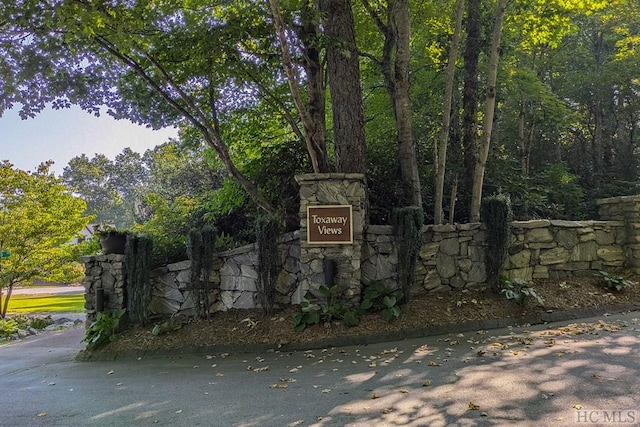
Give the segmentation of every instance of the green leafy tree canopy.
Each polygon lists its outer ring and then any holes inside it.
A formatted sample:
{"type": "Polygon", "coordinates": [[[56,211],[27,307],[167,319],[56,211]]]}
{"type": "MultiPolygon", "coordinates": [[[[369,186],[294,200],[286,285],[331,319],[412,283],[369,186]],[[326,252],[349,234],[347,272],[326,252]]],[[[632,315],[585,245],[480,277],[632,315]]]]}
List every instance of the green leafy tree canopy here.
{"type": "MultiPolygon", "coordinates": [[[[86,208],[86,202],[73,196],[67,187],[49,171],[51,163],[42,163],[35,172],[27,172],[14,168],[7,160],[0,163],[0,250],[10,255],[0,259],[0,289],[8,288],[7,298],[13,286],[20,283],[27,283],[36,278],[53,281],[68,281],[78,279],[82,274],[82,268],[70,259],[74,252],[69,244],[89,222],[91,218],[83,214],[86,208]]],[[[6,306],[6,300],[0,316],[4,317],[6,306]]]]}

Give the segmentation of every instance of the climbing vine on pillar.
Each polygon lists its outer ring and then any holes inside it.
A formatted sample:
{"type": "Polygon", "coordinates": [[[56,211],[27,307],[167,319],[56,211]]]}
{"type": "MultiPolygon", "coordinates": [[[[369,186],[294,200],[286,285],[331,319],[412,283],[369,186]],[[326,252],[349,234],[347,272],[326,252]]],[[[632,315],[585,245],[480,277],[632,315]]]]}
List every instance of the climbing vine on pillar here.
{"type": "Polygon", "coordinates": [[[513,216],[510,198],[508,194],[497,194],[483,198],[481,205],[481,219],[486,228],[485,266],[487,278],[487,283],[494,292],[500,292],[500,281],[507,257],[512,227],[513,216]]]}
{"type": "Polygon", "coordinates": [[[422,230],[423,222],[423,213],[422,209],[416,206],[410,206],[396,209],[392,213],[392,220],[398,248],[398,282],[403,295],[402,302],[406,303],[409,299],[411,289],[413,285],[417,260],[423,241],[423,234],[422,230]]]}
{"type": "Polygon", "coordinates": [[[152,255],[153,243],[151,238],[145,235],[129,234],[128,233],[125,248],[126,281],[127,305],[127,312],[128,320],[136,324],[143,325],[148,323],[150,315],[150,305],[152,297],[152,286],[150,278],[150,272],[152,260],[152,255]]]}
{"type": "Polygon", "coordinates": [[[210,280],[210,276],[213,269],[214,258],[216,253],[215,248],[215,244],[217,236],[217,229],[212,226],[206,226],[200,229],[193,229],[188,233],[187,249],[187,253],[191,262],[190,286],[195,300],[196,314],[199,318],[208,319],[210,314],[210,308],[211,304],[210,297],[213,290],[213,285],[210,280]]]}
{"type": "Polygon", "coordinates": [[[280,269],[280,259],[278,249],[278,240],[280,233],[280,225],[276,218],[265,216],[261,216],[256,221],[256,238],[258,253],[258,257],[259,293],[258,294],[259,302],[265,314],[272,312],[276,290],[277,279],[280,269]]]}

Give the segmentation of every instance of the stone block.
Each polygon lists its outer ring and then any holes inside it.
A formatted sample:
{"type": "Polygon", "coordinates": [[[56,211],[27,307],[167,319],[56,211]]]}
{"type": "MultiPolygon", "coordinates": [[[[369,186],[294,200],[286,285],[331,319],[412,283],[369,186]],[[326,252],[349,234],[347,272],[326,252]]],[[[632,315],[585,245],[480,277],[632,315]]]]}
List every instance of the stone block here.
{"type": "Polygon", "coordinates": [[[599,245],[603,246],[604,245],[611,245],[615,243],[616,238],[615,233],[610,230],[596,230],[595,233],[595,239],[598,244],[599,245]]]}
{"type": "Polygon", "coordinates": [[[527,231],[526,238],[527,241],[533,243],[551,242],[554,240],[554,236],[549,228],[534,228],[527,231]]]}
{"type": "Polygon", "coordinates": [[[527,221],[514,221],[512,225],[514,230],[520,229],[524,229],[529,230],[540,228],[547,228],[551,225],[551,221],[547,220],[531,220],[527,221]]]}
{"type": "Polygon", "coordinates": [[[438,252],[439,247],[439,243],[429,243],[423,245],[419,254],[419,257],[424,260],[427,260],[435,258],[435,257],[438,252]]]}
{"type": "Polygon", "coordinates": [[[570,259],[572,261],[593,261],[598,259],[597,251],[598,247],[595,240],[580,243],[573,248],[570,259]]]}
{"type": "Polygon", "coordinates": [[[532,278],[535,279],[548,279],[549,277],[549,271],[547,266],[546,266],[536,265],[538,266],[534,266],[534,268],[532,278]]]}
{"type": "Polygon", "coordinates": [[[549,250],[541,251],[539,259],[541,265],[546,265],[561,264],[569,261],[571,255],[569,251],[561,247],[557,247],[549,250]]]}
{"type": "Polygon", "coordinates": [[[459,255],[460,251],[460,245],[458,239],[447,239],[440,242],[439,250],[443,253],[447,255],[453,255],[451,256],[459,255]]]}
{"type": "Polygon", "coordinates": [[[623,262],[625,258],[624,250],[620,247],[614,246],[606,246],[597,249],[597,257],[606,263],[617,262],[623,262]]]}
{"type": "Polygon", "coordinates": [[[437,271],[441,278],[447,279],[453,277],[456,273],[457,269],[455,259],[448,255],[443,253],[439,253],[436,258],[437,259],[436,266],[437,271]]]}
{"type": "Polygon", "coordinates": [[[186,260],[180,262],[167,265],[167,269],[170,271],[178,271],[190,268],[191,266],[191,262],[190,260],[186,260]]]}
{"type": "Polygon", "coordinates": [[[512,255],[508,257],[508,261],[507,264],[509,268],[517,269],[524,268],[529,266],[531,262],[532,254],[531,250],[523,250],[518,253],[512,255]]]}
{"type": "Polygon", "coordinates": [[[560,246],[564,247],[566,249],[570,249],[577,245],[579,241],[579,237],[575,230],[558,230],[556,237],[556,243],[560,246]]]}

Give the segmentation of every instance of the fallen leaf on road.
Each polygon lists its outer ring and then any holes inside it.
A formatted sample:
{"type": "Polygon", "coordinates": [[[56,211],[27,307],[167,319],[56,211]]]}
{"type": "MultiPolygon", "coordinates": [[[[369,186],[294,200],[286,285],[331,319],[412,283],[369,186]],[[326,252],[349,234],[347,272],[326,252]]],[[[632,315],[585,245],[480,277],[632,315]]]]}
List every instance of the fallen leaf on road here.
{"type": "Polygon", "coordinates": [[[378,393],[373,393],[371,397],[371,399],[376,399],[380,398],[380,395],[376,394],[378,393]]]}
{"type": "Polygon", "coordinates": [[[113,372],[115,371],[111,370],[107,372],[107,375],[111,375],[115,373],[113,372]]]}
{"type": "Polygon", "coordinates": [[[441,365],[440,364],[434,361],[429,361],[428,366],[436,367],[441,365]]]}
{"type": "Polygon", "coordinates": [[[37,414],[37,417],[45,417],[47,414],[47,412],[41,412],[37,414]]]}
{"type": "Polygon", "coordinates": [[[284,389],[288,388],[288,385],[286,384],[273,384],[269,386],[269,388],[276,389],[284,389]]]}
{"type": "Polygon", "coordinates": [[[423,387],[427,387],[431,386],[432,382],[431,380],[428,380],[423,383],[423,387]]]}
{"type": "Polygon", "coordinates": [[[393,408],[386,408],[381,412],[384,414],[388,414],[393,412],[393,408]]]}
{"type": "Polygon", "coordinates": [[[399,392],[404,394],[409,393],[409,390],[407,389],[400,389],[399,392]]]}
{"type": "Polygon", "coordinates": [[[468,404],[468,408],[471,410],[479,410],[480,408],[480,406],[470,401],[468,404]]]}
{"type": "Polygon", "coordinates": [[[578,410],[583,408],[583,405],[581,404],[575,404],[574,403],[573,408],[578,409],[578,410]]]}

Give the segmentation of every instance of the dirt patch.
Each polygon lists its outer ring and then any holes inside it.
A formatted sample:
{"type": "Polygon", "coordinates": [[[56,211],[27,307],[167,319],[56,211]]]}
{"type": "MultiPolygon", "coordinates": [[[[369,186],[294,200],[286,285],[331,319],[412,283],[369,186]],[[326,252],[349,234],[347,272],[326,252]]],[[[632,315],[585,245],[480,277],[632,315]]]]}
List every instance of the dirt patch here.
{"type": "MultiPolygon", "coordinates": [[[[153,325],[128,330],[119,335],[117,339],[98,351],[111,353],[205,348],[217,346],[251,344],[268,344],[277,347],[283,345],[349,337],[385,334],[392,337],[396,333],[400,338],[403,331],[458,324],[471,321],[495,319],[513,319],[514,324],[532,315],[587,308],[624,307],[640,303],[640,284],[618,292],[608,290],[601,279],[591,278],[572,278],[565,281],[537,280],[530,285],[545,301],[544,307],[531,299],[522,307],[500,295],[490,292],[486,287],[452,292],[414,295],[408,304],[402,306],[400,317],[389,323],[382,319],[380,313],[369,313],[362,317],[359,326],[347,327],[339,320],[312,326],[301,332],[294,332],[292,315],[300,308],[288,307],[266,316],[258,310],[232,310],[215,314],[208,320],[186,319],[184,325],[177,331],[157,336],[152,334],[153,325]]],[[[633,281],[640,282],[640,277],[633,277],[633,281]]]]}

